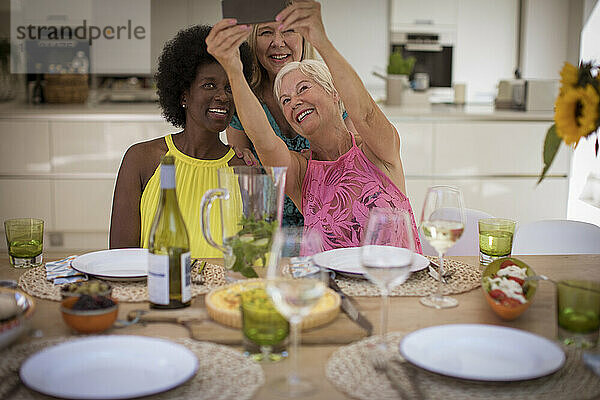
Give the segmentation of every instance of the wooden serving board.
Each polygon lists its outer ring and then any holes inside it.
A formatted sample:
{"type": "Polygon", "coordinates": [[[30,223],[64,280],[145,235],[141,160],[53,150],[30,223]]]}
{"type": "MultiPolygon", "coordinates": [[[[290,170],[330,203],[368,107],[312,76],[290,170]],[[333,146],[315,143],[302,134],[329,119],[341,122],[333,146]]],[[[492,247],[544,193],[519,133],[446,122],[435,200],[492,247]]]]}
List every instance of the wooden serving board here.
{"type": "MultiPolygon", "coordinates": [[[[210,319],[205,309],[189,308],[180,310],[143,310],[144,314],[140,316],[140,322],[144,323],[161,322],[176,323],[187,327],[190,332],[192,338],[201,341],[208,341],[228,345],[242,345],[242,334],[241,329],[236,329],[224,326],[210,319]]],[[[336,319],[326,325],[301,332],[301,339],[303,344],[348,344],[361,339],[367,336],[366,332],[353,322],[345,314],[340,313],[336,319]]],[[[137,311],[131,311],[128,315],[128,319],[133,319],[137,311]]]]}

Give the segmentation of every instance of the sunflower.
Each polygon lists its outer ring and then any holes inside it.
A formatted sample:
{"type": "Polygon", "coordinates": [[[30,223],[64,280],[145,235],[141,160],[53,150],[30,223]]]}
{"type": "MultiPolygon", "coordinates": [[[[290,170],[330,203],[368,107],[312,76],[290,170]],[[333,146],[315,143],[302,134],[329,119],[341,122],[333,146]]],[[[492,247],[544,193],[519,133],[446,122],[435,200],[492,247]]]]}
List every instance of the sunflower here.
{"type": "MultiPolygon", "coordinates": [[[[598,107],[600,100],[598,94],[592,85],[587,84],[585,88],[577,87],[567,87],[563,86],[564,91],[558,97],[556,101],[555,123],[558,136],[562,138],[567,145],[577,144],[580,138],[587,135],[596,130],[598,117],[598,107]]],[[[564,74],[563,81],[567,80],[564,74]]],[[[566,62],[564,70],[568,64],[566,62]]]]}
{"type": "Polygon", "coordinates": [[[562,95],[566,91],[571,88],[576,86],[578,82],[579,74],[578,68],[567,62],[566,61],[560,73],[561,77],[561,85],[560,94],[562,95]]]}

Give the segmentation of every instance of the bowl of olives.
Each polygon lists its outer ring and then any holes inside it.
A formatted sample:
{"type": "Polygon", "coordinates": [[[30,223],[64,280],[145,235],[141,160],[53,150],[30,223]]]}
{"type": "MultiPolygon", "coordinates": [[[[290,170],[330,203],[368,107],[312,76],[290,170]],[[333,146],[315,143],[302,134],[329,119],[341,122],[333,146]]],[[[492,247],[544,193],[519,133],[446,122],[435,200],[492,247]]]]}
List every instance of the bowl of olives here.
{"type": "Polygon", "coordinates": [[[112,292],[112,288],[110,284],[99,280],[91,280],[89,281],[71,283],[64,285],[61,289],[61,295],[63,299],[71,297],[80,297],[81,295],[100,296],[110,297],[112,292]]]}
{"type": "Polygon", "coordinates": [[[80,333],[98,333],[104,331],[112,326],[117,317],[118,311],[118,304],[117,300],[107,296],[82,294],[79,296],[71,296],[64,299],[61,304],[61,311],[63,319],[71,328],[80,333]]]}

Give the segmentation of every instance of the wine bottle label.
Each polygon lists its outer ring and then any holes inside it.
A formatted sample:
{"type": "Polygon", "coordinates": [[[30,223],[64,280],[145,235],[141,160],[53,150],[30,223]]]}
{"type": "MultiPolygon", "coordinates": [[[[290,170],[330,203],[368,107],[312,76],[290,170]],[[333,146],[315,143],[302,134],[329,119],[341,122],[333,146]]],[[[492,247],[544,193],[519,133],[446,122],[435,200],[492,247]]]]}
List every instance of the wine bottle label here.
{"type": "Polygon", "coordinates": [[[161,255],[149,253],[148,274],[148,289],[149,301],[154,304],[167,305],[169,304],[169,255],[161,255]]]}
{"type": "Polygon", "coordinates": [[[169,165],[161,164],[160,173],[160,183],[161,189],[175,189],[175,165],[169,165]]]}
{"type": "Polygon", "coordinates": [[[185,303],[191,300],[191,254],[192,253],[189,252],[181,254],[181,290],[182,302],[185,303]]]}

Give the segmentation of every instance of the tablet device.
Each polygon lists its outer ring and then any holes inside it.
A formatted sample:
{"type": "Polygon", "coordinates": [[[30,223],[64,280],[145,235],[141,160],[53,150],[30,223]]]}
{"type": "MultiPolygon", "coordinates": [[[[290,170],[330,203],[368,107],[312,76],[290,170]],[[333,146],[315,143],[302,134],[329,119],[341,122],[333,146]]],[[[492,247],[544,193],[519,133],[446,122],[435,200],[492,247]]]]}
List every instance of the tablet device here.
{"type": "Polygon", "coordinates": [[[222,0],[222,8],[223,18],[233,18],[237,19],[238,24],[254,24],[274,21],[277,14],[285,8],[289,2],[288,0],[222,0]]]}

